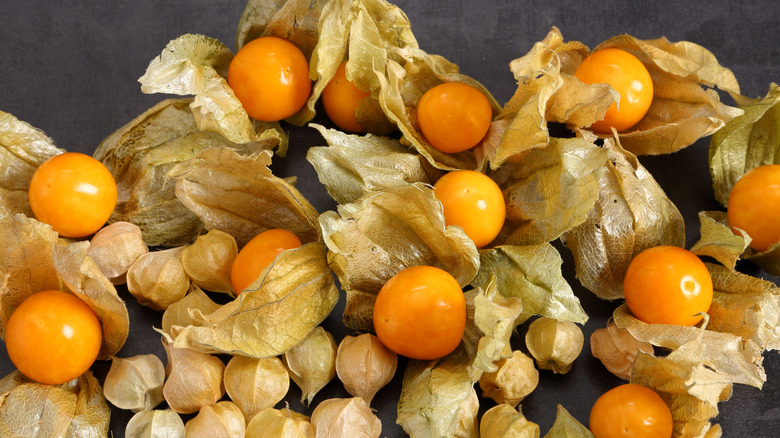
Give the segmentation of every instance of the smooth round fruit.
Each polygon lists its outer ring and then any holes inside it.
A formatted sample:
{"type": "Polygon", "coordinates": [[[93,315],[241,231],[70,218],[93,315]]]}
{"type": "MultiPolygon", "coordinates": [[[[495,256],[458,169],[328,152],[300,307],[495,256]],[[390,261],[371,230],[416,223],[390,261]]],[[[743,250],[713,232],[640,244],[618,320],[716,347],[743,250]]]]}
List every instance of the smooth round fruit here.
{"type": "Polygon", "coordinates": [[[31,379],[44,384],[62,384],[80,376],[89,369],[94,362],[100,350],[102,341],[102,330],[100,322],[93,310],[84,302],[72,294],[57,290],[46,290],[31,295],[14,310],[6,325],[5,342],[10,359],[21,373],[31,379]]]}
{"type": "Polygon", "coordinates": [[[729,196],[727,212],[728,222],[732,229],[740,229],[746,232],[751,238],[750,247],[759,252],[764,252],[780,240],[780,185],[780,165],[776,164],[758,166],[744,174],[734,185],[729,196]]]}
{"type": "Polygon", "coordinates": [[[339,66],[334,76],[322,91],[321,98],[326,113],[332,122],[341,129],[348,132],[360,133],[367,131],[356,121],[356,111],[359,104],[365,98],[369,97],[370,93],[361,90],[346,78],[346,62],[342,62],[339,66]]]}
{"type": "Polygon", "coordinates": [[[446,225],[456,225],[462,228],[479,249],[495,239],[503,227],[506,214],[506,204],[501,190],[495,182],[483,173],[469,170],[450,171],[440,178],[434,185],[434,193],[437,199],[442,203],[446,225]]]}
{"type": "Polygon", "coordinates": [[[592,125],[591,129],[604,133],[610,133],[613,126],[618,132],[627,130],[639,122],[646,114],[652,102],[653,96],[653,85],[651,77],[646,67],[632,54],[624,50],[613,48],[606,48],[594,52],[585,59],[573,74],[585,84],[606,83],[612,86],[620,95],[619,104],[613,103],[607,111],[603,119],[592,125]]]}
{"type": "Polygon", "coordinates": [[[624,291],[627,304],[634,316],[649,324],[671,324],[689,326],[697,324],[702,318],[701,313],[707,312],[712,302],[713,290],[711,277],[704,263],[694,254],[686,249],[675,246],[657,246],[642,251],[631,261],[624,279],[624,291]]]}
{"type": "Polygon", "coordinates": [[[455,153],[467,150],[477,145],[485,136],[492,120],[492,109],[489,101],[485,95],[475,88],[466,84],[457,82],[448,82],[436,86],[426,91],[418,103],[417,112],[417,117],[420,129],[428,142],[439,151],[447,153],[455,153]]]}
{"type": "Polygon", "coordinates": [[[305,57],[298,47],[284,39],[273,36],[267,36],[252,40],[241,48],[231,62],[228,72],[228,84],[251,118],[261,121],[278,121],[294,115],[307,103],[311,89],[311,81],[309,77],[309,66],[305,57]]]}
{"type": "Polygon", "coordinates": [[[88,155],[75,152],[69,152],[52,157],[39,166],[33,175],[28,190],[29,202],[33,213],[38,220],[49,225],[63,237],[76,238],[88,236],[96,232],[107,222],[115,208],[117,200],[117,186],[111,172],[99,161],[88,155]]]}
{"type": "Polygon", "coordinates": [[[460,286],[453,276],[439,268],[423,265],[404,269],[387,281],[378,294],[374,305],[373,322],[377,336],[384,345],[398,354],[415,359],[427,360],[440,358],[450,353],[461,343],[466,323],[466,307],[464,295],[460,286]]]}
{"type": "Polygon", "coordinates": [[[282,251],[299,247],[303,244],[296,235],[289,231],[282,229],[269,229],[257,235],[244,246],[238,253],[231,267],[231,281],[235,291],[239,294],[256,280],[265,267],[269,265],[282,251]]]}
{"type": "Polygon", "coordinates": [[[673,419],[669,408],[660,396],[652,389],[636,384],[628,383],[616,387],[604,393],[597,399],[592,408],[589,419],[589,428],[595,438],[667,438],[672,436],[673,428],[673,419]]]}

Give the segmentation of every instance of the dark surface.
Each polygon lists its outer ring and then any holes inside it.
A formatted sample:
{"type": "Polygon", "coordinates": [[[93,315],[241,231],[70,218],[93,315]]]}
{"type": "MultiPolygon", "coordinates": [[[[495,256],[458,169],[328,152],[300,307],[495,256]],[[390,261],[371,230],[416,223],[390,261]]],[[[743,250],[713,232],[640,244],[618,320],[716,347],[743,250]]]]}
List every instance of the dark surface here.
{"type": "MultiPolygon", "coordinates": [[[[160,53],[168,41],[185,33],[199,33],[218,38],[231,48],[244,2],[219,0],[91,2],[56,2],[4,0],[0,4],[0,109],[44,131],[63,149],[91,153],[101,140],[164,97],[159,95],[142,95],[138,81],[150,60],[160,53]]],[[[672,41],[688,40],[703,45],[736,74],[745,95],[752,97],[764,96],[771,82],[780,80],[780,27],[777,22],[780,3],[772,0],[749,2],[708,2],[534,1],[495,0],[485,1],[406,0],[395,2],[407,13],[420,46],[428,52],[440,54],[461,66],[461,71],[484,83],[500,102],[508,100],[516,86],[507,63],[527,53],[535,42],[543,39],[552,26],[558,26],[565,40],[581,41],[591,48],[610,37],[624,32],[644,39],[665,36],[672,41]]],[[[556,375],[542,371],[540,385],[522,404],[522,412],[546,433],[554,420],[556,404],[561,404],[586,425],[591,405],[603,391],[623,382],[605,371],[602,365],[590,355],[588,344],[568,375],[556,375]]],[[[672,155],[640,158],[683,213],[687,228],[687,246],[692,245],[698,236],[697,211],[719,209],[713,197],[706,161],[708,138],[672,155]]],[[[764,363],[768,378],[763,390],[736,385],[732,399],[720,405],[721,413],[714,421],[722,425],[725,436],[776,437],[780,419],[780,360],[775,352],[766,352],[764,363]]],[[[285,125],[290,135],[290,152],[286,158],[277,158],[272,168],[278,176],[298,175],[300,189],[320,212],[335,208],[304,157],[308,147],[325,144],[314,130],[285,125]]],[[[119,356],[154,353],[164,358],[159,336],[151,327],[160,325],[161,314],[139,306],[125,290],[119,290],[131,313],[131,334],[119,356]]],[[[594,329],[602,327],[615,304],[599,301],[574,279],[572,259],[564,248],[564,272],[591,319],[584,328],[586,340],[594,329]]],[[[378,394],[372,405],[383,420],[383,437],[403,436],[403,430],[395,424],[395,405],[400,388],[400,371],[395,380],[378,394]]],[[[113,410],[111,427],[115,437],[124,436],[124,428],[132,412],[113,410]]],[[[339,337],[346,335],[338,307],[325,326],[339,337]]],[[[336,380],[315,398],[315,403],[327,397],[348,396],[336,380]]],[[[298,401],[300,391],[291,384],[291,409],[310,414],[298,401]]],[[[0,376],[14,369],[3,348],[0,352],[0,376]]],[[[102,380],[109,362],[97,362],[93,369],[102,380]]],[[[754,266],[746,264],[741,267],[751,274],[762,275],[754,266]]],[[[320,114],[315,121],[329,125],[320,114]]],[[[485,401],[483,411],[494,402],[485,401]]]]}

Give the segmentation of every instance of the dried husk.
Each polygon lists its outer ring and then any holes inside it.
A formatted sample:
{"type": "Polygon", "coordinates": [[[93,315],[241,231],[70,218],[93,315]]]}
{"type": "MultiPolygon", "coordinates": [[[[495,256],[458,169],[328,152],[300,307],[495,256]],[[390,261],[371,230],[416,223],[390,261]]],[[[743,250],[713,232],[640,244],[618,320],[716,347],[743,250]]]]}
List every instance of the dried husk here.
{"type": "Polygon", "coordinates": [[[634,338],[629,331],[617,327],[614,322],[610,319],[605,328],[596,329],[591,335],[590,340],[590,346],[593,357],[599,359],[608,371],[617,376],[625,380],[629,380],[631,368],[636,357],[640,351],[649,355],[654,355],[654,350],[652,344],[645,342],[641,342],[634,338]]]}
{"type": "Polygon", "coordinates": [[[173,330],[173,326],[181,328],[192,324],[196,321],[197,317],[193,312],[198,312],[198,314],[209,314],[222,307],[215,302],[202,290],[194,285],[190,285],[190,291],[180,300],[168,306],[163,314],[161,327],[164,332],[174,339],[177,337],[179,330],[173,330]]]}
{"type": "Polygon", "coordinates": [[[237,355],[232,357],[225,368],[224,379],[224,385],[228,395],[241,411],[245,418],[251,418],[261,410],[272,407],[282,400],[288,392],[290,381],[288,372],[281,360],[277,357],[259,359],[237,355]]]}
{"type": "Polygon", "coordinates": [[[141,228],[145,242],[152,247],[161,246],[172,247],[190,243],[200,234],[204,226],[200,219],[176,198],[175,187],[166,173],[178,163],[187,162],[206,148],[225,147],[249,154],[272,148],[278,144],[278,140],[274,139],[238,144],[229,141],[219,134],[199,130],[195,119],[188,106],[193,99],[166,99],[155,105],[110,135],[99,144],[93,156],[105,164],[116,180],[119,194],[116,207],[109,222],[124,221],[134,223],[141,228]]]}
{"type": "Polygon", "coordinates": [[[9,437],[44,436],[52,436],[68,438],[97,438],[107,436],[109,428],[110,409],[104,397],[99,382],[89,371],[71,382],[60,385],[46,385],[31,381],[16,370],[0,380],[0,436],[9,437]]]}
{"type": "Polygon", "coordinates": [[[581,329],[575,323],[568,321],[561,321],[551,318],[541,317],[531,322],[528,327],[525,338],[527,348],[534,358],[539,369],[548,370],[561,374],[565,374],[569,372],[575,360],[581,352],[584,342],[584,336],[581,329]]]}
{"type": "Polygon", "coordinates": [[[336,376],[336,365],[337,345],[332,334],[325,330],[322,326],[318,326],[298,344],[282,355],[283,362],[288,371],[291,378],[301,389],[301,402],[310,405],[315,395],[336,376]]]}
{"type": "Polygon", "coordinates": [[[135,414],[128,422],[125,429],[125,438],[186,438],[185,425],[179,414],[170,409],[162,410],[142,411],[135,414]]]}
{"type": "Polygon", "coordinates": [[[564,408],[559,404],[557,407],[557,412],[556,419],[553,425],[546,435],[542,438],[593,438],[593,434],[582,424],[576,419],[564,408]]]}
{"type": "Polygon", "coordinates": [[[497,370],[493,372],[483,374],[479,380],[482,396],[490,398],[498,404],[506,404],[514,408],[537,387],[539,380],[539,373],[534,364],[534,360],[521,351],[515,350],[510,357],[496,362],[497,370]]]}
{"type": "Polygon", "coordinates": [[[33,218],[32,210],[29,205],[28,194],[29,183],[35,170],[46,160],[65,151],[56,147],[52,139],[40,130],[17,118],[12,114],[0,111],[0,168],[4,169],[0,177],[0,218],[20,213],[33,218]]]}
{"type": "Polygon", "coordinates": [[[185,427],[185,433],[188,438],[245,438],[246,424],[245,419],[239,408],[232,401],[221,401],[211,406],[203,406],[195,417],[186,422],[185,427]]]}
{"type": "Polygon", "coordinates": [[[141,230],[137,225],[127,222],[120,221],[105,226],[93,235],[90,241],[90,246],[87,252],[101,271],[114,285],[126,284],[126,274],[129,268],[138,257],[148,252],[148,247],[144,241],[141,230]]]}
{"type": "Polygon", "coordinates": [[[540,434],[540,430],[538,425],[526,419],[524,415],[513,407],[508,404],[499,404],[487,410],[483,415],[480,421],[479,434],[480,438],[538,438],[540,434]]]}
{"type": "Polygon", "coordinates": [[[310,421],[309,417],[286,408],[279,409],[267,408],[257,413],[248,423],[246,429],[246,438],[314,438],[315,434],[314,429],[310,421]]]}
{"type": "Polygon", "coordinates": [[[317,438],[337,438],[346,436],[358,438],[377,438],[381,435],[382,425],[380,419],[376,416],[365,401],[357,396],[352,398],[335,398],[325,400],[319,403],[312,413],[311,422],[317,438]]]}
{"type": "Polygon", "coordinates": [[[479,267],[479,254],[474,244],[459,227],[445,225],[441,204],[435,197],[430,187],[419,182],[370,193],[351,204],[340,205],[337,212],[329,211],[322,214],[319,219],[323,231],[324,241],[328,248],[328,261],[346,294],[346,306],[343,316],[344,323],[350,328],[361,331],[372,331],[373,304],[379,291],[387,280],[404,268],[417,265],[427,265],[439,267],[450,273],[463,286],[472,281],[479,267]]]}
{"type": "Polygon", "coordinates": [[[170,305],[182,299],[190,289],[190,279],[182,263],[182,254],[185,246],[163,250],[152,251],[138,257],[130,267],[127,273],[127,289],[138,301],[142,305],[161,312],[165,311],[170,305]]]}
{"type": "Polygon", "coordinates": [[[251,40],[261,36],[274,35],[290,40],[296,44],[308,58],[317,42],[318,38],[318,25],[322,9],[326,2],[318,1],[313,2],[301,0],[276,0],[272,1],[260,0],[249,0],[246,5],[238,24],[236,39],[236,47],[240,48],[251,40]]]}
{"type": "Polygon", "coordinates": [[[751,241],[750,237],[743,231],[734,232],[728,224],[726,212],[720,211],[706,211],[699,212],[700,228],[700,239],[689,249],[698,256],[711,257],[730,270],[734,270],[737,262],[748,248],[751,241]]]}
{"type": "Polygon", "coordinates": [[[660,245],[685,246],[685,227],[682,215],[653,177],[634,155],[623,149],[618,139],[604,139],[604,146],[609,158],[604,165],[604,171],[600,173],[598,199],[585,221],[562,235],[561,239],[574,255],[575,271],[579,282],[601,299],[614,300],[623,298],[623,279],[630,263],[634,256],[645,249],[660,245]]]}
{"type": "Polygon", "coordinates": [[[397,366],[397,354],[385,347],[375,335],[367,333],[361,335],[344,337],[339,344],[337,352],[335,366],[337,374],[347,392],[354,397],[360,397],[369,405],[378,391],[393,379],[397,366]]]}
{"type": "Polygon", "coordinates": [[[192,283],[202,289],[214,292],[226,293],[234,295],[230,274],[232,265],[238,251],[235,239],[231,235],[213,228],[197,238],[194,243],[185,247],[181,254],[181,262],[192,283]]]}
{"type": "Polygon", "coordinates": [[[124,302],[118,295],[114,286],[103,274],[87,253],[89,245],[88,241],[72,242],[60,239],[50,226],[20,214],[0,218],[0,240],[3,244],[3,249],[0,253],[0,334],[5,337],[5,326],[10,316],[19,304],[34,293],[48,289],[57,289],[71,292],[90,306],[100,320],[102,329],[102,344],[97,359],[105,359],[119,351],[126,341],[129,331],[129,316],[124,302]]]}
{"type": "Polygon", "coordinates": [[[155,354],[145,354],[124,358],[113,356],[110,368],[104,380],[103,391],[107,400],[120,409],[130,410],[136,413],[143,410],[152,410],[165,400],[162,389],[165,379],[165,368],[161,360],[155,354]]]}
{"type": "Polygon", "coordinates": [[[163,343],[167,357],[166,371],[167,377],[163,387],[163,395],[170,408],[181,414],[189,414],[194,413],[204,406],[213,405],[225,395],[225,387],[223,383],[225,364],[217,357],[185,348],[176,348],[164,334],[163,343]]]}

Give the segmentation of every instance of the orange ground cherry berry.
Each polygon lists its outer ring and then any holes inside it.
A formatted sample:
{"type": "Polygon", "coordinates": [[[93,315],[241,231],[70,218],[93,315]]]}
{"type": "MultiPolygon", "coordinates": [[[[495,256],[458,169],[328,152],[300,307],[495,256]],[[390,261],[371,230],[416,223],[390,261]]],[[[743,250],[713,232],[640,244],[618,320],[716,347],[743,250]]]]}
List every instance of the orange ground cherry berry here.
{"type": "Polygon", "coordinates": [[[58,290],[46,290],[31,295],[16,308],[8,320],[5,331],[5,343],[10,358],[19,371],[29,378],[41,383],[54,385],[64,383],[78,377],[88,370],[94,362],[100,350],[102,342],[102,329],[99,319],[91,308],[75,295],[58,290]]]}
{"type": "Polygon", "coordinates": [[[740,229],[746,232],[751,239],[750,247],[759,252],[765,251],[780,240],[780,185],[780,165],[776,164],[758,166],[744,174],[734,185],[729,196],[727,211],[728,222],[732,229],[740,229]]]}
{"type": "Polygon", "coordinates": [[[461,287],[452,275],[439,268],[421,265],[404,269],[387,281],[378,294],[374,305],[373,322],[377,336],[383,344],[396,353],[410,358],[426,360],[440,358],[450,353],[461,343],[466,323],[466,303],[461,287]]]}
{"type": "Polygon", "coordinates": [[[434,185],[434,193],[436,197],[442,204],[446,224],[460,226],[473,241],[479,249],[492,242],[502,229],[506,214],[506,204],[501,190],[495,182],[483,173],[469,170],[450,171],[440,178],[434,185]]]}
{"type": "Polygon", "coordinates": [[[631,261],[624,279],[624,291],[627,304],[634,316],[647,323],[656,324],[671,324],[689,326],[697,324],[702,318],[701,313],[707,312],[712,302],[713,288],[710,275],[704,263],[694,254],[686,249],[675,246],[656,246],[642,251],[631,261]]]}
{"type": "Polygon", "coordinates": [[[485,136],[488,131],[492,118],[492,109],[489,100],[482,92],[467,84],[456,82],[449,82],[435,86],[424,93],[417,106],[417,116],[419,127],[427,141],[437,150],[447,153],[455,153],[467,150],[477,145],[485,136]]]}
{"type": "Polygon", "coordinates": [[[269,229],[257,235],[241,249],[234,260],[231,269],[231,281],[235,291],[239,294],[256,280],[262,271],[267,266],[283,251],[300,247],[302,244],[298,237],[290,231],[282,229],[269,229]]]}
{"type": "Polygon", "coordinates": [[[308,61],[298,47],[286,40],[275,36],[267,36],[252,40],[240,49],[231,62],[228,72],[228,83],[250,117],[260,121],[278,121],[294,115],[307,103],[311,89],[308,61]]]}
{"type": "Polygon", "coordinates": [[[612,126],[619,132],[627,130],[637,124],[646,114],[652,102],[653,96],[653,84],[650,74],[642,62],[629,52],[615,48],[605,48],[594,52],[585,59],[576,70],[574,75],[583,82],[587,84],[600,83],[607,83],[620,94],[619,104],[613,103],[607,111],[604,118],[591,126],[593,130],[609,134],[612,126]]]}
{"type": "Polygon", "coordinates": [[[371,94],[361,90],[346,78],[346,62],[342,62],[339,66],[333,78],[331,79],[323,90],[321,96],[322,102],[327,115],[336,126],[345,131],[358,133],[365,132],[364,128],[360,126],[356,119],[356,113],[359,102],[366,98],[371,94]]]}
{"type": "Polygon", "coordinates": [[[652,389],[636,384],[628,383],[616,387],[604,393],[597,399],[592,408],[589,419],[589,428],[595,438],[668,438],[672,436],[673,428],[673,419],[669,408],[660,396],[652,389]]]}
{"type": "Polygon", "coordinates": [[[63,237],[76,238],[88,236],[98,231],[109,219],[116,205],[117,199],[117,186],[111,172],[99,161],[88,155],[76,152],[69,152],[52,157],[39,166],[33,175],[28,190],[29,202],[33,213],[38,220],[49,225],[63,237]]]}

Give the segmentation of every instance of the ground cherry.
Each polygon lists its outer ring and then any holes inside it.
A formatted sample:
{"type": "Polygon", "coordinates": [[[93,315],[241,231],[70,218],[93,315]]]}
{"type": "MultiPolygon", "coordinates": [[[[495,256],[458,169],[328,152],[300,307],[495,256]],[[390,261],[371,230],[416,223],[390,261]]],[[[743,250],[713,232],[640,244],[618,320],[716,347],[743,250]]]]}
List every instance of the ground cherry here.
{"type": "Polygon", "coordinates": [[[728,222],[732,229],[740,229],[746,232],[751,239],[750,247],[759,252],[765,251],[780,240],[780,196],[780,165],[776,164],[758,166],[744,174],[734,185],[729,195],[727,211],[728,222]]]}
{"type": "Polygon", "coordinates": [[[493,180],[484,174],[476,171],[466,170],[450,171],[440,178],[434,185],[434,193],[436,197],[442,204],[446,224],[460,226],[479,248],[489,244],[500,232],[505,220],[506,210],[505,201],[501,190],[493,180]]]}
{"type": "Polygon", "coordinates": [[[324,108],[331,121],[342,130],[350,132],[365,132],[364,128],[360,126],[356,119],[356,113],[359,103],[371,94],[361,90],[346,78],[346,62],[342,62],[339,66],[334,76],[328,83],[322,92],[321,97],[324,108]]]}
{"type": "Polygon", "coordinates": [[[234,260],[231,269],[231,281],[235,291],[239,294],[256,280],[265,267],[269,265],[282,251],[299,247],[302,243],[297,236],[288,230],[280,229],[269,229],[257,235],[241,249],[234,260]]]}
{"type": "Polygon", "coordinates": [[[466,307],[464,295],[460,286],[453,276],[440,268],[422,265],[404,269],[387,281],[378,294],[374,305],[373,322],[376,335],[384,345],[399,354],[410,358],[428,360],[442,357],[450,353],[461,343],[466,323],[466,307]]]}
{"type": "Polygon", "coordinates": [[[16,308],[8,320],[5,330],[5,341],[8,354],[11,360],[20,372],[31,379],[44,384],[61,384],[78,377],[88,370],[94,362],[100,350],[102,342],[102,331],[100,321],[92,309],[75,295],[58,290],[46,290],[31,295],[16,308]]]}
{"type": "Polygon", "coordinates": [[[437,150],[447,153],[455,153],[467,150],[478,144],[487,133],[492,119],[492,110],[490,102],[484,94],[472,86],[457,82],[449,82],[435,86],[424,93],[417,106],[417,117],[420,129],[428,142],[437,150]]]}
{"type": "Polygon", "coordinates": [[[673,428],[673,419],[669,408],[658,393],[649,388],[636,384],[628,383],[616,387],[604,393],[597,399],[592,408],[589,419],[589,428],[595,438],[667,438],[672,436],[673,428]]]}
{"type": "Polygon", "coordinates": [[[109,219],[115,207],[117,199],[117,186],[111,172],[99,161],[88,155],[75,152],[69,152],[52,157],[39,166],[31,179],[28,191],[30,207],[38,220],[49,225],[63,237],[78,238],[90,235],[99,230],[109,219]]]}
{"type": "Polygon", "coordinates": [[[574,75],[583,82],[587,84],[600,83],[607,83],[619,93],[620,99],[617,105],[613,103],[607,111],[604,118],[591,126],[593,130],[605,133],[610,133],[613,126],[619,133],[632,127],[644,117],[652,103],[653,95],[653,85],[651,77],[646,67],[632,54],[624,50],[613,48],[606,48],[594,52],[585,59],[576,70],[574,75]]]}
{"type": "Polygon", "coordinates": [[[299,111],[308,100],[311,88],[308,62],[298,47],[284,39],[273,36],[268,36],[252,40],[241,48],[232,60],[228,70],[228,83],[250,117],[260,121],[277,121],[290,117],[299,111]]]}
{"type": "Polygon", "coordinates": [[[624,278],[624,291],[627,304],[634,316],[647,323],[656,324],[672,324],[690,326],[697,324],[702,318],[701,313],[707,312],[712,301],[713,289],[710,275],[704,263],[693,253],[683,248],[675,246],[657,246],[641,251],[631,262],[624,278]]]}

